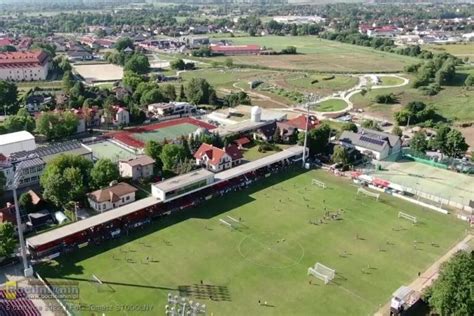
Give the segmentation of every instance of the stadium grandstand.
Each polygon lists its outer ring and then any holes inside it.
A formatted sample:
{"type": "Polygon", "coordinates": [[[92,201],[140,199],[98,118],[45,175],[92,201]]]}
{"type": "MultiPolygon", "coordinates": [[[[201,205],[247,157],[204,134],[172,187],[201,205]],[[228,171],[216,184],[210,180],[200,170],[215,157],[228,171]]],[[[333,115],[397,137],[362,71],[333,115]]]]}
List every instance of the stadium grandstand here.
{"type": "Polygon", "coordinates": [[[195,206],[214,197],[221,196],[225,193],[242,189],[248,187],[251,183],[279,172],[283,169],[301,161],[304,150],[303,146],[294,146],[285,150],[252,162],[215,174],[209,172],[205,170],[196,171],[152,185],[152,196],[129,204],[110,211],[28,238],[26,242],[29,252],[33,258],[53,258],[63,253],[92,244],[98,244],[108,239],[117,237],[152,221],[153,219],[195,206]],[[185,186],[185,190],[175,191],[185,186]]]}

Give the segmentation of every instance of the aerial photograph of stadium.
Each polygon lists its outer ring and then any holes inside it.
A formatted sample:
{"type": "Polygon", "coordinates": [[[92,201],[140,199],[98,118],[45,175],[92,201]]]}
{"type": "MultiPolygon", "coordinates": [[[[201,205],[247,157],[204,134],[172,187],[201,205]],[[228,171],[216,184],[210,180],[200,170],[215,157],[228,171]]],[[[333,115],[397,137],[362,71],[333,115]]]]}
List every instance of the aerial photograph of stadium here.
{"type": "Polygon", "coordinates": [[[465,0],[139,0],[0,0],[0,316],[107,316],[112,315],[223,316],[353,316],[472,316],[474,311],[474,1],[465,0]]]}

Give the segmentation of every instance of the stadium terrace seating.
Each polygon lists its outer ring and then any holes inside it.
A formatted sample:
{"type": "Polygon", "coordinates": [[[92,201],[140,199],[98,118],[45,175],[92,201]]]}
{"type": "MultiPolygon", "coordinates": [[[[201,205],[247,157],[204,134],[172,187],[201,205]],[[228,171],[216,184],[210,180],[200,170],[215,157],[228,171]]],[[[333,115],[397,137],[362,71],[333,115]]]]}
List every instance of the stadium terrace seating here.
{"type": "Polygon", "coordinates": [[[26,292],[21,289],[16,289],[16,299],[7,299],[6,292],[5,290],[0,290],[0,316],[40,316],[41,314],[37,307],[33,303],[27,296],[26,292]]]}

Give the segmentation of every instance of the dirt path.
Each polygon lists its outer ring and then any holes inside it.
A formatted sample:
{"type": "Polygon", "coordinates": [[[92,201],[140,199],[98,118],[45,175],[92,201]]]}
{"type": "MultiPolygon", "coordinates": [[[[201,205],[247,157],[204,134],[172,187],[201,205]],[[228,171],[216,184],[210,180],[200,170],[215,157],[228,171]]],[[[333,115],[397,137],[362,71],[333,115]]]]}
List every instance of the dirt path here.
{"type": "MultiPolygon", "coordinates": [[[[424,272],[411,283],[407,286],[411,289],[417,291],[421,293],[423,289],[431,285],[434,280],[438,277],[438,273],[441,265],[445,262],[449,260],[460,248],[464,244],[469,242],[474,236],[470,234],[458,243],[445,254],[434,263],[424,272]]],[[[380,316],[384,316],[389,315],[390,305],[390,301],[389,301],[373,315],[380,316]]]]}

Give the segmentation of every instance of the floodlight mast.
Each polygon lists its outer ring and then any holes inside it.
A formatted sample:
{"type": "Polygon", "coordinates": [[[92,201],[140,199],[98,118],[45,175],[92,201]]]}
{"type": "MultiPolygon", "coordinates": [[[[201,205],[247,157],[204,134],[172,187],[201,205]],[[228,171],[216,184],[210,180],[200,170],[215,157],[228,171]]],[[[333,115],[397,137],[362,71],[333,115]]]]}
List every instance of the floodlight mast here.
{"type": "Polygon", "coordinates": [[[307,153],[307,141],[309,125],[310,115],[310,107],[312,103],[316,103],[316,100],[320,98],[312,93],[311,92],[307,98],[307,102],[303,105],[306,106],[307,111],[306,115],[306,119],[305,134],[304,143],[303,148],[304,146],[302,162],[302,166],[304,169],[307,156],[306,151],[307,153]]]}

